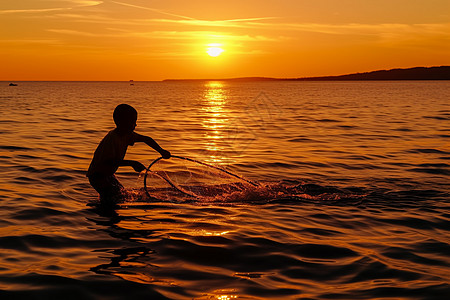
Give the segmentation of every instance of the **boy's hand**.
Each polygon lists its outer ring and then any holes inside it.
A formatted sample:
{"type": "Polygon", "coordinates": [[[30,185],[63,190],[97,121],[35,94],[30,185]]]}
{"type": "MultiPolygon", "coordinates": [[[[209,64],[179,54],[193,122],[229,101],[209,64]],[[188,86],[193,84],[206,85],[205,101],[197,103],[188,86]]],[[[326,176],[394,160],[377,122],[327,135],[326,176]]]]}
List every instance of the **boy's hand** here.
{"type": "Polygon", "coordinates": [[[171,153],[169,151],[162,149],[164,150],[160,151],[161,156],[165,159],[169,159],[171,157],[171,153]]]}
{"type": "Polygon", "coordinates": [[[139,173],[147,168],[141,163],[137,161],[133,161],[132,165],[131,165],[135,171],[139,173]]]}

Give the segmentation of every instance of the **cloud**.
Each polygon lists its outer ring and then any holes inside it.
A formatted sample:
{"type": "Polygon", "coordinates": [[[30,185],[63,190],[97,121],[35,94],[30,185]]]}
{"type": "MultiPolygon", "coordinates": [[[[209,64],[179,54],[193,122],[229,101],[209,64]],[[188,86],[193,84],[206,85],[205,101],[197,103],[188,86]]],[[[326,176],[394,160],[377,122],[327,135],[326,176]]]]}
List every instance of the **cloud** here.
{"type": "Polygon", "coordinates": [[[151,19],[147,21],[159,23],[173,23],[185,25],[216,27],[249,27],[245,24],[252,21],[258,21],[265,20],[274,19],[274,17],[267,17],[245,18],[236,19],[220,20],[204,20],[193,18],[188,16],[171,13],[163,10],[152,8],[121,2],[116,1],[112,1],[112,3],[129,7],[150,11],[169,16],[177,18],[175,19],[151,19]]]}
{"type": "MultiPolygon", "coordinates": [[[[152,19],[149,21],[160,23],[173,23],[177,24],[186,25],[206,27],[228,27],[249,28],[258,27],[258,24],[253,22],[254,21],[277,19],[273,17],[261,17],[259,18],[238,19],[218,20],[209,20],[191,19],[185,20],[163,19],[152,19]]],[[[266,24],[269,25],[269,23],[266,24]]]]}
{"type": "Polygon", "coordinates": [[[99,35],[97,34],[96,34],[88,32],[84,32],[75,30],[61,29],[47,29],[47,31],[60,34],[73,35],[83,36],[96,37],[99,35]]]}
{"type": "Polygon", "coordinates": [[[171,13],[163,11],[163,10],[146,7],[135,5],[127,3],[119,2],[115,1],[111,1],[111,2],[119,5],[131,7],[136,8],[143,10],[146,10],[155,12],[166,15],[180,18],[185,19],[193,19],[191,17],[175,14],[171,13]]]}
{"type": "Polygon", "coordinates": [[[128,34],[135,36],[147,38],[161,39],[186,40],[206,41],[211,39],[215,40],[226,41],[275,41],[278,39],[270,37],[261,35],[239,35],[231,33],[220,32],[214,31],[161,31],[139,32],[131,32],[128,34]]]}
{"type": "Polygon", "coordinates": [[[450,23],[422,24],[412,24],[390,23],[373,24],[351,23],[340,24],[318,23],[264,23],[258,22],[260,23],[253,22],[255,23],[248,24],[257,27],[270,27],[270,29],[286,31],[301,31],[319,33],[337,35],[380,35],[388,33],[407,34],[449,34],[450,23]]]}
{"type": "Polygon", "coordinates": [[[119,34],[112,34],[98,33],[82,31],[77,30],[65,29],[47,29],[48,32],[50,32],[65,35],[81,36],[86,37],[106,37],[110,38],[125,37],[129,37],[129,34],[125,33],[119,34]]]}
{"type": "Polygon", "coordinates": [[[143,39],[162,39],[177,40],[179,41],[184,40],[205,41],[209,40],[230,41],[236,42],[243,41],[277,41],[277,39],[266,36],[258,35],[239,35],[231,33],[212,31],[179,31],[175,30],[171,31],[151,31],[139,32],[118,28],[104,28],[112,33],[98,33],[67,29],[46,29],[49,32],[65,35],[70,35],[90,37],[122,37],[126,38],[135,37],[143,39]]]}
{"type": "Polygon", "coordinates": [[[0,14],[6,14],[25,13],[38,13],[49,12],[58,11],[69,10],[72,8],[49,8],[37,9],[33,9],[29,8],[31,9],[10,10],[0,10],[0,14]]]}
{"type": "Polygon", "coordinates": [[[50,7],[35,8],[29,7],[31,8],[17,9],[0,9],[0,14],[15,14],[28,13],[26,14],[35,13],[43,13],[48,12],[63,11],[70,10],[76,8],[82,7],[95,6],[99,5],[103,3],[103,1],[89,0],[62,0],[58,1],[47,1],[50,2],[47,6],[50,7]],[[61,3],[67,3],[67,6],[61,7],[61,3]]]}
{"type": "Polygon", "coordinates": [[[60,45],[63,43],[59,40],[53,39],[2,39],[1,41],[0,39],[0,44],[19,45],[32,45],[30,44],[39,45],[47,44],[50,45],[60,45]]]}
{"type": "Polygon", "coordinates": [[[77,22],[89,23],[122,25],[137,26],[146,26],[158,24],[163,25],[170,24],[179,25],[184,27],[188,26],[197,27],[211,27],[246,28],[257,27],[249,21],[262,20],[268,20],[274,18],[261,18],[239,19],[221,20],[215,21],[191,19],[159,19],[155,18],[151,19],[123,19],[108,17],[104,15],[86,14],[85,15],[70,13],[60,13],[50,16],[53,18],[57,17],[66,20],[70,19],[77,22]]]}

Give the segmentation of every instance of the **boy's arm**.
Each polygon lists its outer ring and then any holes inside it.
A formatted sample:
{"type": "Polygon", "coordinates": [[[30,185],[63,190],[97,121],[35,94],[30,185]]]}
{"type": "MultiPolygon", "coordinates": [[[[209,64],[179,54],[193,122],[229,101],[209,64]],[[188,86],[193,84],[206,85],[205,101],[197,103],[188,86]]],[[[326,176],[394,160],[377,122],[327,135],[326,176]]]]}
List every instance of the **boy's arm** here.
{"type": "Polygon", "coordinates": [[[135,135],[135,141],[138,142],[143,142],[161,154],[161,156],[165,159],[167,159],[171,157],[171,155],[169,151],[165,150],[159,146],[159,144],[150,137],[134,133],[135,135]]]}
{"type": "Polygon", "coordinates": [[[123,160],[119,162],[119,166],[129,166],[133,167],[133,168],[136,172],[140,172],[146,169],[144,165],[141,163],[137,161],[131,160],[123,160]]]}

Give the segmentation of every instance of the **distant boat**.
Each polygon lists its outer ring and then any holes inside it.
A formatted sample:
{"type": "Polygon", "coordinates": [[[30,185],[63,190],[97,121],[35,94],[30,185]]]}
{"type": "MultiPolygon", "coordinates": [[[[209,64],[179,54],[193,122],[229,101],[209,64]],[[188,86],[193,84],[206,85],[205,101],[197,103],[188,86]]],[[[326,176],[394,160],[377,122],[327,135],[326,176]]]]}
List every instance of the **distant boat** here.
{"type": "Polygon", "coordinates": [[[13,83],[9,83],[9,86],[17,86],[17,84],[13,83]]]}
{"type": "Polygon", "coordinates": [[[130,85],[134,85],[134,81],[132,80],[130,80],[130,85]]]}

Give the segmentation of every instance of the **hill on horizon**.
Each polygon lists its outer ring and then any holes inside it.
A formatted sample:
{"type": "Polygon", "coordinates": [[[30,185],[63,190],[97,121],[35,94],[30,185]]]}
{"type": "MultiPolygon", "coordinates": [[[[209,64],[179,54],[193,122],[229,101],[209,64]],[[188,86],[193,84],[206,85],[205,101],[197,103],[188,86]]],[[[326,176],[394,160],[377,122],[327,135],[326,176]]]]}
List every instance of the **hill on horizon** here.
{"type": "Polygon", "coordinates": [[[355,73],[347,74],[343,75],[310,77],[288,78],[255,77],[224,78],[220,79],[166,79],[162,81],[214,81],[212,80],[221,81],[270,81],[274,80],[297,81],[359,81],[368,80],[450,80],[450,66],[435,66],[433,67],[394,68],[396,69],[369,71],[371,72],[355,73]]]}

